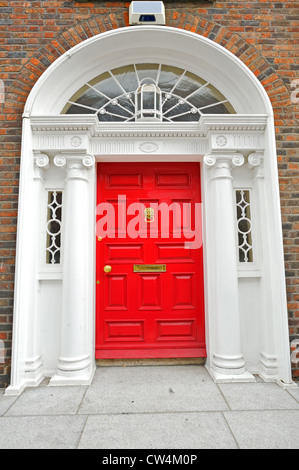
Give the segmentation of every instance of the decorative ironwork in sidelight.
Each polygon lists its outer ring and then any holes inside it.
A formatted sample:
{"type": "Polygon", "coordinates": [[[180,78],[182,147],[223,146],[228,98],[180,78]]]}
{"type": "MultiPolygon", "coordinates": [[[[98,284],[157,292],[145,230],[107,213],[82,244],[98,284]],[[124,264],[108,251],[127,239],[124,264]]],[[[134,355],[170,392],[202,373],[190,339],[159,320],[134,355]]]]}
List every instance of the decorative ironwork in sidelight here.
{"type": "Polygon", "coordinates": [[[48,191],[47,215],[46,234],[46,264],[60,264],[61,256],[61,245],[62,211],[62,191],[55,191],[48,191]]]}
{"type": "Polygon", "coordinates": [[[250,191],[248,190],[237,190],[236,193],[237,220],[238,237],[239,263],[249,263],[253,262],[253,253],[252,230],[251,212],[250,191]]]}

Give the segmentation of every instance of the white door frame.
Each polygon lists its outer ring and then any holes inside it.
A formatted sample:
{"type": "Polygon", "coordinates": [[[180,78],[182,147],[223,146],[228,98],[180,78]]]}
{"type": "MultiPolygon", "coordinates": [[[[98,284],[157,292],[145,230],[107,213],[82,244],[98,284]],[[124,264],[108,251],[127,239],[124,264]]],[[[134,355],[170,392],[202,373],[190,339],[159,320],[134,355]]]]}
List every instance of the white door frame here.
{"type": "Polygon", "coordinates": [[[208,39],[175,28],[142,26],[108,32],[90,39],[72,49],[50,66],[34,87],[27,101],[24,113],[17,248],[12,367],[11,383],[6,394],[18,394],[28,385],[37,385],[50,372],[45,365],[47,353],[38,340],[46,323],[41,326],[38,320],[42,315],[37,299],[42,283],[60,281],[61,307],[57,329],[60,339],[56,370],[51,372],[50,385],[91,383],[95,366],[94,356],[95,216],[95,161],[200,161],[202,166],[204,209],[204,238],[207,344],[208,352],[207,367],[216,381],[252,381],[256,372],[265,379],[292,386],[290,362],[282,236],[273,115],[270,101],[258,80],[235,56],[208,39]],[[203,115],[198,123],[164,123],[102,124],[95,116],[59,115],[67,99],[89,79],[103,71],[125,63],[135,63],[146,57],[150,61],[169,63],[191,69],[218,87],[237,110],[237,115],[203,115]],[[66,218],[64,222],[64,257],[60,270],[40,269],[40,252],[36,250],[40,237],[40,193],[46,180],[55,182],[55,174],[64,182],[66,218]],[[259,251],[264,252],[258,268],[244,270],[237,264],[237,236],[234,224],[234,180],[254,186],[260,202],[258,217],[268,216],[265,229],[258,228],[259,251]],[[254,314],[255,332],[259,339],[241,337],[250,313],[240,307],[242,292],[251,287],[239,279],[253,279],[259,296],[259,315],[254,314]],[[80,253],[74,261],[73,252],[80,253]]]}

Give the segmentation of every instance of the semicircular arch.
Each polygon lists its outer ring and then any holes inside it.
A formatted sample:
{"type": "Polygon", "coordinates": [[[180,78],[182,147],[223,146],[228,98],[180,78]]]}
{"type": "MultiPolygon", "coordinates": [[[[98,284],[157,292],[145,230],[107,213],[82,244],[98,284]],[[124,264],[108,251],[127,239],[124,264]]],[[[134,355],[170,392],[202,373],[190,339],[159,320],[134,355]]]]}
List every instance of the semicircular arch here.
{"type": "Polygon", "coordinates": [[[133,28],[124,28],[108,31],[81,42],[65,53],[50,65],[36,83],[30,94],[25,107],[25,112],[32,114],[45,115],[59,114],[69,98],[89,80],[110,69],[131,63],[144,62],[145,56],[147,62],[166,62],[172,65],[186,69],[206,80],[218,89],[225,96],[235,109],[238,114],[271,114],[271,105],[267,94],[259,81],[246,65],[231,52],[209,39],[194,33],[172,27],[142,26],[133,28]]]}
{"type": "MultiPolygon", "coordinates": [[[[186,30],[202,38],[206,38],[230,52],[237,58],[255,75],[268,96],[264,96],[265,102],[270,101],[274,109],[281,108],[282,102],[287,106],[290,101],[289,94],[284,82],[277,74],[270,64],[256,48],[237,33],[231,31],[226,27],[197,14],[188,14],[188,23],[183,13],[169,11],[168,16],[168,23],[172,29],[186,30]]],[[[64,54],[68,55],[74,47],[94,38],[114,28],[122,28],[123,24],[117,24],[117,18],[113,24],[109,20],[108,15],[103,14],[96,17],[92,16],[85,19],[74,27],[67,29],[43,46],[24,64],[15,78],[6,89],[6,102],[2,106],[3,114],[10,113],[12,107],[17,113],[20,108],[20,103],[25,103],[29,95],[33,96],[33,89],[41,76],[45,74],[64,54]],[[9,111],[6,110],[7,103],[9,103],[9,111]]],[[[25,104],[25,111],[30,112],[30,103],[25,104]]]]}

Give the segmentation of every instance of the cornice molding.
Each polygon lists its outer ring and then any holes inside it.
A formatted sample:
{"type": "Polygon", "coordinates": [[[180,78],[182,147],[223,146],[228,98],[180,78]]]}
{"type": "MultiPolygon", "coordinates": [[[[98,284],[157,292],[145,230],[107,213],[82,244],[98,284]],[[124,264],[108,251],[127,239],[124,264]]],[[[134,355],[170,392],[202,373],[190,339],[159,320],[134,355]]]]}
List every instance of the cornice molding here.
{"type": "Polygon", "coordinates": [[[202,116],[200,120],[200,124],[202,132],[206,135],[211,132],[216,133],[221,131],[226,132],[246,131],[251,132],[264,132],[266,128],[268,117],[265,115],[239,115],[208,115],[202,116]]]}
{"type": "Polygon", "coordinates": [[[267,116],[261,115],[207,115],[200,118],[199,122],[157,123],[146,122],[132,123],[107,123],[99,122],[95,115],[58,115],[54,116],[30,116],[32,132],[89,132],[92,137],[198,137],[205,137],[211,132],[216,132],[225,131],[230,132],[241,131],[260,132],[265,130],[267,122],[267,116]]]}

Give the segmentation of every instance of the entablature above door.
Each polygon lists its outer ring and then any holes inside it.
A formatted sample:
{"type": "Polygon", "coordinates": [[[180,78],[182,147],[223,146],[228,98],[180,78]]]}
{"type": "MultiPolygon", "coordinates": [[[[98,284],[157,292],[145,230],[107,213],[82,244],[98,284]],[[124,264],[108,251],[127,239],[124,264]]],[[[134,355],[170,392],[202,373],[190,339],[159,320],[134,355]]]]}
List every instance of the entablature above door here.
{"type": "Polygon", "coordinates": [[[151,122],[129,123],[100,123],[95,116],[80,115],[30,116],[26,115],[23,119],[30,119],[31,128],[33,135],[33,150],[45,152],[70,151],[77,153],[87,152],[96,156],[101,155],[196,155],[202,156],[209,152],[237,151],[242,152],[260,151],[264,149],[264,135],[267,124],[267,115],[203,115],[198,123],[155,123],[151,122]]]}

